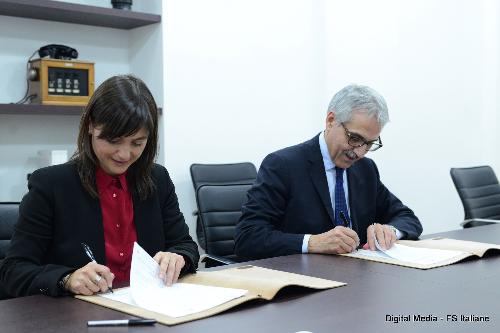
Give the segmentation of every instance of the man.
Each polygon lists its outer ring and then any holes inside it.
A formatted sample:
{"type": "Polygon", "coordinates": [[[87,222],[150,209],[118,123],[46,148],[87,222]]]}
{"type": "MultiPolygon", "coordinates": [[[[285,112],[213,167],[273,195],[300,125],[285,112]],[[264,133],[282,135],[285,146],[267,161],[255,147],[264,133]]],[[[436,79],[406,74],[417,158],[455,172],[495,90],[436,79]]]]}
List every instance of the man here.
{"type": "Polygon", "coordinates": [[[366,153],[383,147],[380,135],[382,129],[389,119],[386,103],[382,96],[367,86],[351,85],[344,88],[334,96],[328,108],[325,130],[314,138],[301,144],[283,149],[268,155],[262,163],[255,184],[248,193],[246,202],[242,208],[242,215],[236,229],[235,253],[243,259],[255,259],[299,253],[341,254],[353,251],[362,243],[375,250],[375,238],[383,248],[390,248],[398,238],[417,239],[423,229],[415,214],[397,198],[381,183],[377,167],[371,159],[365,157],[366,153]]]}

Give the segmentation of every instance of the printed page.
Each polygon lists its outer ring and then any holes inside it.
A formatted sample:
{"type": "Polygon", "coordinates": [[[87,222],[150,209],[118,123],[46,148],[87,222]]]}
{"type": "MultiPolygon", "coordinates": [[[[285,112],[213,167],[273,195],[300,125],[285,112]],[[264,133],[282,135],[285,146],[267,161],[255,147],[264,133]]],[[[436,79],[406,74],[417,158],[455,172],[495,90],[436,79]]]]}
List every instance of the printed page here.
{"type": "Polygon", "coordinates": [[[360,249],[358,250],[353,252],[353,254],[359,254],[365,256],[377,258],[380,258],[391,259],[391,257],[383,252],[378,250],[372,251],[373,250],[368,250],[360,249]]]}
{"type": "Polygon", "coordinates": [[[125,288],[115,289],[113,293],[109,292],[104,294],[99,294],[99,296],[116,301],[127,304],[137,306],[132,297],[132,295],[130,291],[130,287],[125,288]]]}
{"type": "Polygon", "coordinates": [[[130,282],[130,287],[118,291],[113,294],[106,293],[100,296],[104,297],[140,307],[172,317],[180,317],[206,310],[240,297],[246,294],[247,290],[240,289],[216,287],[185,283],[176,283],[168,288],[159,277],[159,265],[136,243],[134,243],[130,282]]]}
{"type": "Polygon", "coordinates": [[[417,241],[401,241],[402,244],[409,243],[408,245],[414,247],[420,247],[440,249],[461,251],[470,253],[482,257],[487,250],[493,249],[500,250],[500,245],[496,244],[478,242],[436,237],[437,238],[425,239],[417,241]]]}
{"type": "Polygon", "coordinates": [[[381,247],[377,240],[375,240],[375,244],[378,250],[377,251],[365,250],[358,250],[356,253],[368,256],[375,257],[391,258],[410,263],[429,265],[438,263],[450,259],[454,258],[463,254],[463,251],[446,250],[423,248],[419,248],[411,247],[395,243],[390,249],[386,250],[381,247]]]}

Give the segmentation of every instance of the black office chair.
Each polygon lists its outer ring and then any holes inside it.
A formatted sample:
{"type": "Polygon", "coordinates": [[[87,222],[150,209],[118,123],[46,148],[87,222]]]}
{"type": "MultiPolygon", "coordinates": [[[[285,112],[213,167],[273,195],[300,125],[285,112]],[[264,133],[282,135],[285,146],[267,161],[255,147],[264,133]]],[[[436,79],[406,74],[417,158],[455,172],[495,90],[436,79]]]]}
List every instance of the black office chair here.
{"type": "Polygon", "coordinates": [[[220,164],[199,164],[195,163],[190,166],[190,171],[193,184],[195,190],[200,186],[205,184],[220,185],[227,184],[225,185],[234,184],[253,184],[257,175],[256,167],[251,162],[241,162],[243,163],[220,164]]]}
{"type": "Polygon", "coordinates": [[[198,188],[196,192],[196,197],[199,217],[202,227],[203,236],[206,255],[202,256],[202,262],[205,262],[205,267],[211,267],[234,263],[239,261],[234,253],[234,240],[235,228],[242,213],[241,207],[245,200],[248,191],[252,185],[248,184],[234,184],[232,185],[203,185],[198,188]]]}
{"type": "Polygon", "coordinates": [[[453,181],[463,205],[465,216],[464,221],[460,224],[465,228],[474,227],[489,224],[500,223],[500,186],[497,178],[492,168],[488,166],[476,166],[478,167],[460,168],[451,168],[450,173],[453,181]]]}
{"type": "MultiPolygon", "coordinates": [[[[5,257],[7,252],[14,229],[14,226],[17,222],[19,214],[19,203],[15,202],[0,202],[0,266],[2,261],[5,257]]],[[[10,298],[10,296],[6,294],[4,290],[3,285],[0,285],[0,300],[10,298]]]]}
{"type": "MultiPolygon", "coordinates": [[[[191,164],[190,171],[193,184],[196,196],[199,188],[204,185],[251,185],[255,180],[257,175],[257,171],[254,165],[249,162],[241,162],[243,163],[220,164],[191,164]]],[[[196,232],[199,245],[206,251],[208,255],[217,255],[217,253],[207,251],[208,240],[206,238],[207,234],[198,211],[192,212],[197,218],[197,223],[196,232]]],[[[241,203],[239,210],[241,210],[241,203]]]]}
{"type": "Polygon", "coordinates": [[[8,249],[13,232],[15,223],[17,222],[19,214],[19,203],[15,202],[0,202],[0,260],[6,257],[7,248],[8,249]]]}

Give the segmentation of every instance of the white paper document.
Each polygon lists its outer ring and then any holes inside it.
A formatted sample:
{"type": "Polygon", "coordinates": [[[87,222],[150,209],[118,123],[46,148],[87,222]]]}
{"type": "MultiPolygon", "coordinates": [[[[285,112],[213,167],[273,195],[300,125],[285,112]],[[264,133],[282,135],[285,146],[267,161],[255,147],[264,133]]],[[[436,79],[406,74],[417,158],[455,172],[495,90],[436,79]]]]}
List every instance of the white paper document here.
{"type": "Polygon", "coordinates": [[[395,243],[390,249],[386,250],[381,247],[377,241],[374,241],[378,250],[377,251],[365,250],[358,250],[356,253],[366,256],[384,258],[391,258],[402,261],[417,264],[427,265],[434,264],[450,259],[454,258],[463,254],[463,252],[459,251],[411,247],[395,243]]]}
{"type": "Polygon", "coordinates": [[[109,299],[136,306],[173,317],[179,317],[203,311],[227,302],[245,295],[249,291],[241,289],[226,288],[184,283],[176,283],[168,288],[159,277],[159,266],[153,258],[136,243],[134,243],[130,281],[130,287],[117,290],[112,294],[102,294],[101,296],[109,299]]]}

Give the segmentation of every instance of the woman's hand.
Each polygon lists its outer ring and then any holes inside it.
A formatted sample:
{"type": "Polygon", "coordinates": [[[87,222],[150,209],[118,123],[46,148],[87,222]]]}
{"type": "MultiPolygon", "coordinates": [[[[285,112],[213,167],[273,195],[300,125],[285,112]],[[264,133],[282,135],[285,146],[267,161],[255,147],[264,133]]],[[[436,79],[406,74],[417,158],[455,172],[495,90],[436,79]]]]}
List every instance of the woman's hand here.
{"type": "Polygon", "coordinates": [[[171,286],[172,284],[177,282],[179,276],[182,268],[185,266],[185,262],[184,257],[180,255],[175,253],[168,252],[164,252],[160,251],[153,258],[160,266],[160,272],[159,277],[164,281],[167,286],[171,286]]]}
{"type": "Polygon", "coordinates": [[[88,264],[72,273],[64,286],[66,290],[72,293],[77,294],[85,295],[89,296],[99,292],[107,292],[112,286],[112,282],[115,277],[108,267],[92,262],[88,263],[88,264]]]}

